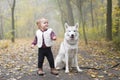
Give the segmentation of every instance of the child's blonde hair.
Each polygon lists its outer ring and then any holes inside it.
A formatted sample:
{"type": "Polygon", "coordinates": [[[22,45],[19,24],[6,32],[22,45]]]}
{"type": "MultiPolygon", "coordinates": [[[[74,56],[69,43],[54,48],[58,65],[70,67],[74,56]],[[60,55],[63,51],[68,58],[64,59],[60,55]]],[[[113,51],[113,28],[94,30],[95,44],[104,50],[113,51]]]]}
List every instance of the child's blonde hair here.
{"type": "Polygon", "coordinates": [[[43,17],[39,19],[36,21],[36,25],[37,24],[43,20],[43,19],[46,20],[47,20],[47,19],[43,17]]]}
{"type": "Polygon", "coordinates": [[[36,21],[37,26],[39,22],[40,24],[40,26],[38,26],[39,30],[41,26],[41,21],[44,20],[49,20],[43,17],[39,19],[36,21]]]}

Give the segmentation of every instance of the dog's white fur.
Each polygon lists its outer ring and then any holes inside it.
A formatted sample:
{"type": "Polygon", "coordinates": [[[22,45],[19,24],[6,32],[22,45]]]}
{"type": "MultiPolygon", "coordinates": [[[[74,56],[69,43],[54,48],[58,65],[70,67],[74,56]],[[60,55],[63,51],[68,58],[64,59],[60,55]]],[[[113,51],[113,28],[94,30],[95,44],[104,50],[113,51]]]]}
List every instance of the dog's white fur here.
{"type": "Polygon", "coordinates": [[[78,41],[79,37],[78,28],[79,26],[77,22],[75,26],[69,26],[66,22],[65,25],[65,31],[66,29],[64,36],[64,41],[61,43],[58,55],[56,57],[55,61],[55,65],[56,69],[63,69],[61,68],[65,67],[65,73],[69,73],[69,68],[72,67],[76,67],[78,72],[82,72],[83,71],[79,68],[78,63],[77,57],[78,49],[78,41]]]}

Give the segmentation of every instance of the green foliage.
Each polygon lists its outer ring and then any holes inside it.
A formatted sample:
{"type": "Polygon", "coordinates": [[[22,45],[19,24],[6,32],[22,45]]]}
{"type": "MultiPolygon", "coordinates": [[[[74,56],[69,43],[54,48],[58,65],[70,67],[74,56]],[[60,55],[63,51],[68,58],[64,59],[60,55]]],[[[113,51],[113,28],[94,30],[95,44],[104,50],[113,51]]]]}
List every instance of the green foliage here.
{"type": "Polygon", "coordinates": [[[119,29],[120,21],[120,10],[119,6],[117,6],[114,8],[113,15],[113,20],[112,25],[113,23],[113,30],[112,28],[113,34],[113,36],[117,36],[119,34],[120,28],[119,29]]]}
{"type": "Polygon", "coordinates": [[[4,34],[5,39],[11,39],[13,37],[11,33],[13,31],[10,31],[4,34]]]}
{"type": "MultiPolygon", "coordinates": [[[[91,27],[86,27],[85,26],[86,30],[87,39],[92,40],[100,40],[104,38],[105,38],[105,33],[104,28],[106,27],[102,26],[98,26],[100,27],[93,27],[95,28],[91,27]]],[[[81,26],[79,30],[80,36],[80,38],[84,38],[83,33],[82,27],[81,26]]]]}
{"type": "Polygon", "coordinates": [[[7,40],[0,40],[0,49],[4,49],[8,48],[9,44],[9,41],[7,40]]]}
{"type": "Polygon", "coordinates": [[[120,50],[120,36],[113,38],[113,44],[116,50],[120,50]]]}

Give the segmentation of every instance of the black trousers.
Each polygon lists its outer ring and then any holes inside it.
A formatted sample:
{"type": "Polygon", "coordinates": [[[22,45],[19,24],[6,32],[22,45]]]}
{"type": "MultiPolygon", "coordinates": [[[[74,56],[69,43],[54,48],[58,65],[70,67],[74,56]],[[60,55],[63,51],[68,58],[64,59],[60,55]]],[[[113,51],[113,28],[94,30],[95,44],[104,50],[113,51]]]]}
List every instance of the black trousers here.
{"type": "Polygon", "coordinates": [[[38,68],[42,68],[43,66],[44,59],[46,56],[49,63],[50,67],[50,68],[54,68],[54,60],[53,55],[51,49],[51,47],[48,47],[44,48],[39,48],[38,51],[38,68]]]}

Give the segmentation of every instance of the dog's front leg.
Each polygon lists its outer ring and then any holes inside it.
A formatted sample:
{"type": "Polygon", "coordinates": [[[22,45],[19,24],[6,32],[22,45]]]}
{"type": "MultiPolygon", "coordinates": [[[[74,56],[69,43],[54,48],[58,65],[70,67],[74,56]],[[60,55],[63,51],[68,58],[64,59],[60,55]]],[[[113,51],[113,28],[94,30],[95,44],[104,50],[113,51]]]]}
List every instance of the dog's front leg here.
{"type": "Polygon", "coordinates": [[[65,54],[65,65],[66,63],[65,68],[65,73],[69,73],[69,55],[67,51],[65,54]]]}
{"type": "Polygon", "coordinates": [[[76,55],[75,53],[75,64],[78,72],[82,72],[83,70],[80,69],[78,65],[77,53],[76,55]]]}

